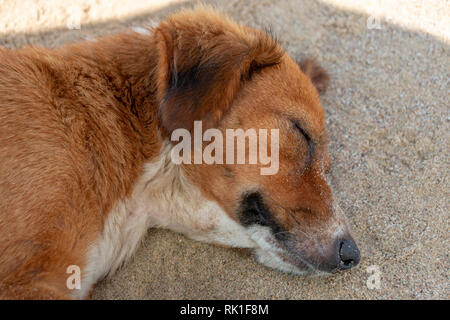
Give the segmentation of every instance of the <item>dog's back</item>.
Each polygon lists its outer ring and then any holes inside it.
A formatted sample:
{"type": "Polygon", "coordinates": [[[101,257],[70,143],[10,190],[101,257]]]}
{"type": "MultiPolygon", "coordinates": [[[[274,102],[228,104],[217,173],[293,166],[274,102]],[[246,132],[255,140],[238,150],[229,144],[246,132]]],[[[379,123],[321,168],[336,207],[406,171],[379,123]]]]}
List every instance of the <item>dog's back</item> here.
{"type": "Polygon", "coordinates": [[[103,217],[110,209],[118,194],[122,197],[126,196],[137,173],[142,156],[134,151],[139,144],[139,128],[123,107],[123,98],[114,95],[113,85],[120,85],[121,79],[108,70],[104,65],[100,66],[88,54],[89,50],[81,46],[77,52],[71,52],[70,47],[57,52],[36,48],[29,48],[17,51],[1,50],[0,57],[0,183],[0,295],[21,298],[31,297],[44,298],[66,296],[67,287],[59,279],[66,273],[67,265],[77,265],[82,267],[85,261],[80,261],[93,236],[102,230],[103,217]],[[50,289],[46,289],[49,283],[56,284],[50,289]],[[40,289],[30,293],[29,287],[40,289]]]}

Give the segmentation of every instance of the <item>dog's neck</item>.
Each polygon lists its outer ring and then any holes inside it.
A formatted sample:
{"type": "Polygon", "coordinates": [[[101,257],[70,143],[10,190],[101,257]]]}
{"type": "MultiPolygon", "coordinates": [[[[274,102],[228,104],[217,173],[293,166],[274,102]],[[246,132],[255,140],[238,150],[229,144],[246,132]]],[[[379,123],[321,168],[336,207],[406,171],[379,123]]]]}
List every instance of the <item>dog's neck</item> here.
{"type": "Polygon", "coordinates": [[[82,46],[69,47],[69,50],[81,50],[85,56],[89,51],[88,59],[95,60],[95,65],[102,68],[95,71],[100,73],[102,77],[106,78],[110,85],[110,89],[120,103],[120,108],[124,109],[124,114],[136,125],[136,129],[140,131],[142,136],[141,147],[147,161],[157,156],[161,145],[158,126],[158,110],[159,102],[157,96],[157,87],[156,77],[158,60],[155,40],[151,32],[144,34],[130,32],[102,38],[94,42],[87,42],[82,46]]]}

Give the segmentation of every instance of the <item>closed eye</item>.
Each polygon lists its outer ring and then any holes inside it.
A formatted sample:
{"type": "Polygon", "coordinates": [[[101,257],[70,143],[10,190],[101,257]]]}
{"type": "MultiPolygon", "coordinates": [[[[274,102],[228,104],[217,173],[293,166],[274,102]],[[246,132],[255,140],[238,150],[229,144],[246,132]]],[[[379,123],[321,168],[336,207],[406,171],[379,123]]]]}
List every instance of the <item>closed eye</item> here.
{"type": "Polygon", "coordinates": [[[312,159],[312,156],[314,152],[314,143],[309,135],[300,125],[297,121],[293,120],[292,119],[292,123],[293,123],[296,130],[302,134],[306,141],[308,145],[308,151],[309,159],[312,159]]]}

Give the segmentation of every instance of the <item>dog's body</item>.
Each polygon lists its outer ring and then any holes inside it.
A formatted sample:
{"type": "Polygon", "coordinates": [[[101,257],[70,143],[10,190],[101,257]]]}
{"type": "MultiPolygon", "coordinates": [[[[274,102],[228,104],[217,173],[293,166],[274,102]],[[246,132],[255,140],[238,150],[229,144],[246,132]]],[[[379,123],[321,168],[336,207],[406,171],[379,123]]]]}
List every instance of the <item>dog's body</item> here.
{"type": "MultiPolygon", "coordinates": [[[[174,15],[146,35],[133,32],[51,50],[30,48],[13,51],[0,48],[0,295],[4,298],[53,298],[86,297],[93,284],[104,276],[115,271],[134,251],[149,227],[162,227],[183,233],[195,239],[231,246],[253,248],[262,264],[290,272],[301,273],[303,269],[335,270],[342,264],[345,246],[349,245],[354,252],[351,265],[358,263],[357,249],[346,228],[343,214],[335,203],[323,176],[328,162],[323,116],[316,90],[310,80],[271,37],[255,30],[239,26],[209,10],[200,9],[174,15]],[[192,130],[193,120],[202,120],[205,128],[280,128],[280,170],[276,176],[259,176],[258,166],[243,165],[176,165],[171,160],[170,134],[177,128],[192,130]],[[70,290],[66,283],[68,266],[78,266],[81,270],[81,290],[70,290]],[[300,134],[289,126],[292,119],[300,134]],[[285,115],[286,123],[278,118],[281,113],[285,115]]],[[[318,88],[325,82],[324,73],[309,61],[303,68],[318,88]]]]}

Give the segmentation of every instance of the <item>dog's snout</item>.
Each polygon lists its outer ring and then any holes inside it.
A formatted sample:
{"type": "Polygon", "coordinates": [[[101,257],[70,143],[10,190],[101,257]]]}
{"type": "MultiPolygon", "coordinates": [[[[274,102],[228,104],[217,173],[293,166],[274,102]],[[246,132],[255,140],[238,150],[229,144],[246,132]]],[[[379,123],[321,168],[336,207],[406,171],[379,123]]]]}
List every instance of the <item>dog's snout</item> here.
{"type": "Polygon", "coordinates": [[[342,239],[339,244],[339,264],[338,268],[342,270],[350,269],[358,264],[360,260],[360,253],[358,248],[355,242],[351,237],[347,239],[342,239]]]}

